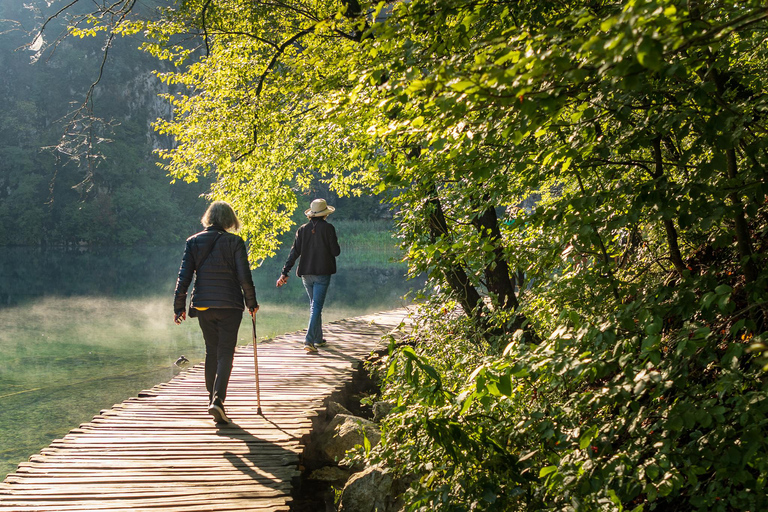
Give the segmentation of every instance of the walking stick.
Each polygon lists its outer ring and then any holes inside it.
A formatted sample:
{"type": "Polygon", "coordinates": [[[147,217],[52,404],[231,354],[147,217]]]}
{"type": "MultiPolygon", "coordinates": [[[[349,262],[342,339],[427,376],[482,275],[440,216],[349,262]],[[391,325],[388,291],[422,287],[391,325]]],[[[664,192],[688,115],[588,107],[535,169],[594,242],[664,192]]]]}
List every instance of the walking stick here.
{"type": "Polygon", "coordinates": [[[258,362],[257,345],[257,341],[255,323],[255,315],[252,315],[253,341],[254,362],[255,370],[255,378],[257,397],[257,413],[263,416],[260,401],[260,392],[259,373],[258,362]]]}

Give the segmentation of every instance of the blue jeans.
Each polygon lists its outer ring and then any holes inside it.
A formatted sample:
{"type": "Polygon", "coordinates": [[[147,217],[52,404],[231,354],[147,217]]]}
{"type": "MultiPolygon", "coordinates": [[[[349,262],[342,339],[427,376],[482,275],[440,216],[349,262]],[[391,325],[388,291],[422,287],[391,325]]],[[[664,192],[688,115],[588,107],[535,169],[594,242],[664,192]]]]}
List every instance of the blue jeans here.
{"type": "Polygon", "coordinates": [[[323,306],[332,275],[303,275],[302,280],[310,301],[310,317],[304,344],[307,345],[313,345],[321,342],[323,338],[322,327],[322,312],[323,306]]]}

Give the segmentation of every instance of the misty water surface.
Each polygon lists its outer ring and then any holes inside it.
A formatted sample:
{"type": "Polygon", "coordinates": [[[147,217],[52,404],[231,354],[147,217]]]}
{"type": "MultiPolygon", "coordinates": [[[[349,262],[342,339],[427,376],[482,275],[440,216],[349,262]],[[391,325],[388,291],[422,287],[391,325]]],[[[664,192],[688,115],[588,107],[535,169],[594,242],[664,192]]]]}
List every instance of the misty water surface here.
{"type": "MultiPolygon", "coordinates": [[[[176,327],[172,320],[172,294],[183,247],[141,248],[99,248],[88,250],[21,248],[3,248],[0,258],[0,479],[15,469],[16,465],[103,410],[156,384],[171,379],[179,370],[172,364],[182,353],[194,364],[204,359],[202,335],[195,319],[176,327]]],[[[373,255],[363,247],[347,247],[338,262],[338,273],[333,279],[324,311],[324,322],[401,306],[411,283],[405,281],[403,266],[388,262],[378,247],[373,255]]],[[[252,272],[261,309],[256,318],[259,339],[302,329],[306,326],[308,302],[300,280],[293,275],[288,286],[278,289],[274,285],[285,257],[284,253],[252,272]]],[[[240,344],[250,343],[250,324],[247,315],[240,332],[240,344]]]]}

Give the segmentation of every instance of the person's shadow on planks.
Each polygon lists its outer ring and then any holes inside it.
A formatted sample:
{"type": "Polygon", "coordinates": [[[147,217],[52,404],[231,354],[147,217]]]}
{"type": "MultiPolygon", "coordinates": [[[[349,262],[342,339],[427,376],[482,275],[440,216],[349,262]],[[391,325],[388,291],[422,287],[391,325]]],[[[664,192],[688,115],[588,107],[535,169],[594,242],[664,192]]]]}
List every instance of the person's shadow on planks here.
{"type": "Polygon", "coordinates": [[[264,487],[263,492],[254,493],[252,490],[247,492],[247,497],[253,498],[262,497],[267,498],[272,497],[291,496],[293,488],[292,480],[299,476],[299,451],[290,450],[290,446],[298,447],[296,438],[273,422],[264,418],[270,425],[259,428],[260,433],[264,431],[264,437],[259,437],[235,423],[230,423],[217,429],[217,436],[228,437],[243,444],[233,444],[233,449],[225,451],[223,455],[231,465],[252,481],[250,489],[255,482],[264,487]],[[267,434],[266,430],[274,430],[273,434],[267,434]]]}

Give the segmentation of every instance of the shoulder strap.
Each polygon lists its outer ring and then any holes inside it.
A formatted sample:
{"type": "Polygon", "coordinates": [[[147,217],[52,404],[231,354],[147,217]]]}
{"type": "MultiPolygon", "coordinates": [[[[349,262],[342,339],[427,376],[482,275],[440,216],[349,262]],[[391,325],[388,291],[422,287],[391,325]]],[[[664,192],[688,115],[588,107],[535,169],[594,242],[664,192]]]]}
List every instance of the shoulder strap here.
{"type": "Polygon", "coordinates": [[[196,262],[196,269],[200,269],[203,264],[206,260],[212,251],[219,238],[223,235],[223,232],[218,232],[217,236],[214,239],[212,243],[208,246],[206,251],[203,256],[197,264],[196,262]]]}

